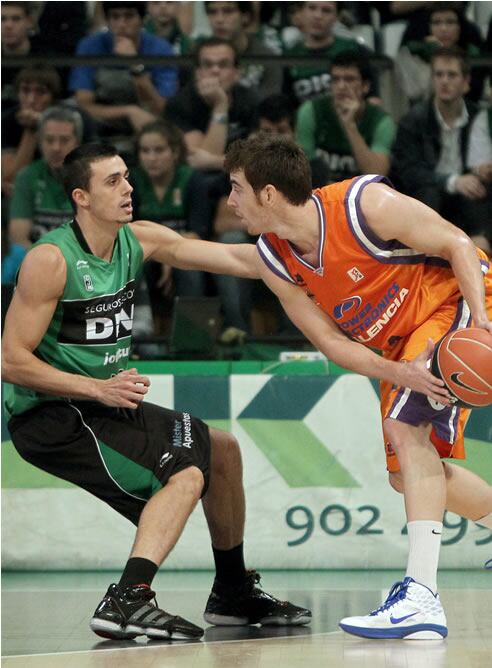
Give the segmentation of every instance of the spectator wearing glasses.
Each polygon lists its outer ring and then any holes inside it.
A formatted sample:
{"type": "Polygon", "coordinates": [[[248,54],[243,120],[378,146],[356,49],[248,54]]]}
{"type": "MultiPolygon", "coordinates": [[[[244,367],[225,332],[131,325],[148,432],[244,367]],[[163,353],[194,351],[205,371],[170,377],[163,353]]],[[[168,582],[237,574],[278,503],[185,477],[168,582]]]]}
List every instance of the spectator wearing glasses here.
{"type": "Polygon", "coordinates": [[[237,54],[231,43],[226,40],[212,37],[200,43],[196,51],[196,62],[193,80],[180,90],[176,96],[170,100],[166,110],[166,117],[183,131],[189,155],[189,163],[195,168],[207,170],[221,170],[223,163],[225,150],[231,142],[248,134],[255,124],[256,97],[253,92],[239,84],[239,71],[237,54]]]}

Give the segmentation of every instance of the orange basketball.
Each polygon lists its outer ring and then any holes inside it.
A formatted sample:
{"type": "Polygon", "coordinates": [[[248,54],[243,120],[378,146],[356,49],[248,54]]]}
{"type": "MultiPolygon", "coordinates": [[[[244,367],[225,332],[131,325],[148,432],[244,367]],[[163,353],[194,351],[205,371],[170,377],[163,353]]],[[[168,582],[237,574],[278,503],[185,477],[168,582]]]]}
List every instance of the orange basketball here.
{"type": "Polygon", "coordinates": [[[492,335],[482,328],[469,328],[456,330],[448,334],[439,342],[434,352],[432,363],[432,372],[444,381],[448,389],[458,400],[458,405],[471,408],[486,406],[492,404],[492,335]]]}

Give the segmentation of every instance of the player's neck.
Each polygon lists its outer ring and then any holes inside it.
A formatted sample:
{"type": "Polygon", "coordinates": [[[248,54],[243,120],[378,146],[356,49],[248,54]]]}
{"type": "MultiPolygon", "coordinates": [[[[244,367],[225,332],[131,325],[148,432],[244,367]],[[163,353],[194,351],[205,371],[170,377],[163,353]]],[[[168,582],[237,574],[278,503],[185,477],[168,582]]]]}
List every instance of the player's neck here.
{"type": "Polygon", "coordinates": [[[288,239],[299,251],[304,256],[309,256],[314,253],[318,252],[320,236],[319,225],[319,217],[315,202],[310,198],[306,203],[300,206],[296,206],[288,205],[287,209],[279,217],[279,221],[275,232],[279,238],[288,239]]]}
{"type": "Polygon", "coordinates": [[[108,262],[111,261],[115,240],[121,225],[117,223],[108,225],[108,223],[94,220],[79,214],[76,219],[77,222],[86,242],[89,247],[92,254],[108,262]]]}

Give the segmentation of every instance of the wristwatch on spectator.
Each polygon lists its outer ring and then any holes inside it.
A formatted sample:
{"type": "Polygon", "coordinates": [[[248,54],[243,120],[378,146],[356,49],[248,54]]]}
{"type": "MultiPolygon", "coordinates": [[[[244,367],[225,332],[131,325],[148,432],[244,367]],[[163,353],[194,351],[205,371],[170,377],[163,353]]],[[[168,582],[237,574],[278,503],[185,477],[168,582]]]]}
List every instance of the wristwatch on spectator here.
{"type": "Polygon", "coordinates": [[[130,66],[129,70],[131,75],[135,77],[142,76],[145,72],[145,65],[143,64],[138,64],[130,66]]]}

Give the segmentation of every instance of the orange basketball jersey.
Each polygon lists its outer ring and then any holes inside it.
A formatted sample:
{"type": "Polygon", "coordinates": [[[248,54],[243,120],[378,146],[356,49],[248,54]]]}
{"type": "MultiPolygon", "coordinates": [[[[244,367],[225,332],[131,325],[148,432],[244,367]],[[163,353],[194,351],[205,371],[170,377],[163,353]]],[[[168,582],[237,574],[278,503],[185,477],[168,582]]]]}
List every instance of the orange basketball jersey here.
{"type": "MultiPolygon", "coordinates": [[[[360,207],[361,193],[368,183],[388,182],[383,176],[364,175],[313,191],[312,197],[318,209],[320,240],[317,264],[312,265],[305,261],[293,245],[272,233],[262,234],[257,243],[258,250],[265,263],[278,276],[301,287],[315,302],[349,337],[366,345],[390,353],[397,343],[421,325],[445,303],[458,302],[461,297],[457,281],[448,262],[439,257],[426,255],[409,248],[396,240],[383,241],[367,225],[360,207]]],[[[489,266],[484,254],[479,251],[483,273],[487,273],[489,266]]],[[[408,221],[418,225],[420,221],[408,221]]]]}

